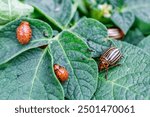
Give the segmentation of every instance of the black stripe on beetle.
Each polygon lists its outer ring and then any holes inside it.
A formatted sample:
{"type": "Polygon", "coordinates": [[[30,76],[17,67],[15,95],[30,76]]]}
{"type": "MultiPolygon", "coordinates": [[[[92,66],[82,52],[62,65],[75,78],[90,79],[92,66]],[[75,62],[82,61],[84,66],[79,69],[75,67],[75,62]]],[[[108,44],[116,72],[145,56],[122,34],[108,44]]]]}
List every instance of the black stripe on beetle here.
{"type": "Polygon", "coordinates": [[[105,77],[106,80],[107,78],[107,77],[109,66],[115,67],[113,66],[117,66],[120,65],[116,63],[122,58],[122,55],[119,49],[115,47],[110,47],[109,49],[104,52],[101,56],[99,60],[100,60],[99,67],[99,69],[100,71],[104,69],[106,70],[105,77]]]}

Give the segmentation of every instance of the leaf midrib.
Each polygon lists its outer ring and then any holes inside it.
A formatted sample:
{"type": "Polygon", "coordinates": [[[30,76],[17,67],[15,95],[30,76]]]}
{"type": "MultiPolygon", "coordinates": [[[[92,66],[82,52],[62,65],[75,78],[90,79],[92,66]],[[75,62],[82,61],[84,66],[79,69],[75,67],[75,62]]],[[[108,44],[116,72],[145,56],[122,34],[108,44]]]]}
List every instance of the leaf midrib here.
{"type": "Polygon", "coordinates": [[[33,79],[31,83],[31,89],[30,90],[28,99],[30,100],[31,98],[31,96],[34,84],[36,77],[37,79],[37,74],[40,64],[41,66],[41,61],[42,61],[44,56],[47,51],[47,48],[46,48],[43,53],[39,60],[39,61],[36,68],[35,67],[35,72],[33,76],[33,79]]]}
{"type": "MultiPolygon", "coordinates": [[[[83,93],[79,84],[80,84],[77,78],[76,74],[75,74],[70,61],[68,58],[68,57],[61,44],[59,40],[57,38],[57,41],[59,44],[63,52],[65,57],[66,57],[69,64],[71,68],[71,69],[75,76],[75,80],[76,80],[79,86],[80,90],[82,94],[82,99],[83,97],[83,93]]],[[[69,83],[69,80],[68,81],[69,83]]]]}

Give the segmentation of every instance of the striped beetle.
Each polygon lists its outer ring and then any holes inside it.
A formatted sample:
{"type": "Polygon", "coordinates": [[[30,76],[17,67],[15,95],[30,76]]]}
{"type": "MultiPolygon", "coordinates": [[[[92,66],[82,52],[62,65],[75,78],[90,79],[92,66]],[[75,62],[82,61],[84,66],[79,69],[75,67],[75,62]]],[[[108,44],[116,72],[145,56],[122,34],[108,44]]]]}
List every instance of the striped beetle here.
{"type": "Polygon", "coordinates": [[[114,66],[118,66],[119,64],[116,63],[123,57],[121,53],[118,48],[114,47],[110,47],[109,49],[104,52],[101,56],[99,60],[100,60],[99,67],[99,69],[100,71],[104,69],[106,70],[105,75],[105,79],[107,79],[107,77],[109,66],[114,67],[114,66]]]}
{"type": "Polygon", "coordinates": [[[123,39],[124,35],[123,31],[121,29],[117,28],[108,28],[108,34],[109,38],[113,38],[119,40],[119,39],[123,39]]]}

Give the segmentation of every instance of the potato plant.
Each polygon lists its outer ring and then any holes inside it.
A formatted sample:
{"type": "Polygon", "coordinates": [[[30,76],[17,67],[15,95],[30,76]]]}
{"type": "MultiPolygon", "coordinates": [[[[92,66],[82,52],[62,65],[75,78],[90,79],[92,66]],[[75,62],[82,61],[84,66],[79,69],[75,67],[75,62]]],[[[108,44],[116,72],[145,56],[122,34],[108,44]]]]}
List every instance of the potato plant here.
{"type": "Polygon", "coordinates": [[[150,48],[149,44],[150,40],[150,0],[118,0],[116,3],[116,0],[19,0],[0,0],[0,99],[7,100],[88,100],[146,100],[150,99],[150,48]],[[105,70],[100,71],[98,70],[99,58],[106,50],[113,46],[117,48],[121,51],[123,57],[119,62],[120,66],[110,67],[108,71],[108,80],[105,79],[105,70]],[[16,31],[22,21],[30,22],[29,23],[32,30],[32,35],[29,43],[24,45],[18,42],[16,31]],[[69,75],[68,79],[62,83],[57,77],[54,70],[54,63],[63,66],[68,71],[69,75]],[[116,29],[122,32],[116,32],[108,33],[110,29],[116,29]]]}

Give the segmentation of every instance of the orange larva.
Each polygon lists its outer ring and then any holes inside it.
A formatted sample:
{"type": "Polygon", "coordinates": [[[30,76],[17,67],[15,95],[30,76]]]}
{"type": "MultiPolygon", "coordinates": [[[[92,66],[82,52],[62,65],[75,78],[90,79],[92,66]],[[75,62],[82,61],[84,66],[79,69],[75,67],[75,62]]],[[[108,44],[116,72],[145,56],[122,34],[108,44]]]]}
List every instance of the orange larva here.
{"type": "Polygon", "coordinates": [[[54,67],[54,71],[58,79],[63,82],[67,80],[69,76],[69,74],[67,70],[63,67],[57,64],[55,64],[54,67]]]}
{"type": "Polygon", "coordinates": [[[31,30],[29,22],[25,21],[23,21],[20,23],[20,27],[19,25],[16,31],[17,38],[18,40],[21,44],[25,44],[29,43],[30,40],[32,35],[32,30],[31,30]]]}

